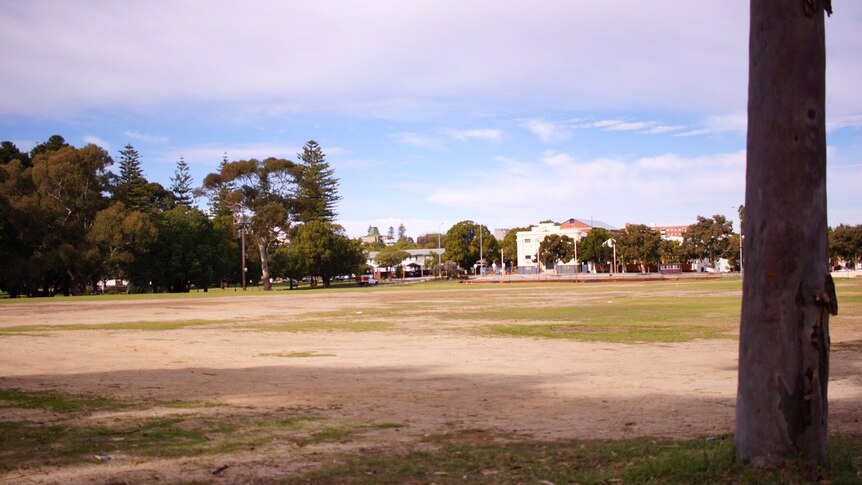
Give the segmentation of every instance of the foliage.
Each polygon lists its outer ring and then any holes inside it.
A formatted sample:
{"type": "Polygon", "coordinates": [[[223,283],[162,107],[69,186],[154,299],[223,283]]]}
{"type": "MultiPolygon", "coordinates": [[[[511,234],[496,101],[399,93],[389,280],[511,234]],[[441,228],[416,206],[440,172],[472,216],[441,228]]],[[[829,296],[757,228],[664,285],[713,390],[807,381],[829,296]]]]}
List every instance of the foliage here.
{"type": "Polygon", "coordinates": [[[220,194],[223,189],[229,185],[235,187],[229,193],[221,195],[221,203],[234,207],[234,212],[242,217],[249,217],[248,234],[257,246],[260,258],[262,282],[265,290],[271,290],[269,263],[269,252],[277,242],[279,235],[289,228],[289,210],[292,204],[289,195],[295,172],[295,164],[289,160],[272,158],[261,161],[256,159],[235,161],[223,165],[219,173],[209,173],[204,180],[204,189],[211,194],[220,194]]]}
{"type": "Polygon", "coordinates": [[[613,249],[605,245],[605,242],[612,237],[611,233],[605,229],[599,228],[594,228],[587,235],[578,242],[578,256],[581,261],[592,261],[597,264],[602,265],[613,258],[613,249]]]}
{"type": "Polygon", "coordinates": [[[395,268],[399,267],[404,259],[409,258],[409,253],[394,246],[383,248],[375,257],[375,263],[382,267],[395,268]]]}
{"type": "Polygon", "coordinates": [[[113,162],[105,151],[93,144],[79,149],[68,146],[55,150],[44,150],[37,153],[31,167],[23,167],[20,162],[13,162],[2,166],[0,181],[5,219],[2,230],[4,239],[9,238],[15,247],[11,260],[5,262],[1,286],[12,295],[24,294],[33,295],[41,288],[45,293],[81,294],[98,271],[100,255],[87,236],[98,211],[105,207],[106,201],[102,194],[106,189],[106,169],[113,162]]]}
{"type": "Polygon", "coordinates": [[[431,249],[435,249],[442,246],[442,242],[445,235],[436,232],[421,235],[417,237],[415,243],[417,248],[431,249]]]}
{"type": "Polygon", "coordinates": [[[182,206],[178,206],[173,209],[154,215],[157,237],[147,254],[136,257],[129,274],[130,282],[139,289],[147,287],[151,284],[153,291],[188,292],[192,285],[205,289],[211,287],[227,270],[228,261],[212,222],[202,211],[182,206]]]}
{"type": "Polygon", "coordinates": [[[296,207],[296,221],[303,223],[314,221],[333,222],[336,214],[336,204],[341,198],[338,194],[338,179],[334,175],[334,170],[330,167],[320,146],[315,141],[311,140],[304,145],[302,153],[298,155],[300,163],[296,168],[296,185],[293,191],[294,202],[296,207]]]}
{"type": "Polygon", "coordinates": [[[360,244],[357,240],[352,240],[345,235],[342,226],[319,220],[306,222],[297,229],[287,249],[278,251],[279,257],[279,268],[284,276],[294,279],[307,275],[321,278],[325,287],[329,287],[333,276],[359,274],[365,263],[365,256],[360,244]]]}
{"type": "Polygon", "coordinates": [[[190,208],[194,201],[192,178],[188,165],[181,156],[171,181],[172,183],[170,189],[174,197],[174,203],[178,205],[184,205],[190,208]]]}
{"type": "Polygon", "coordinates": [[[691,258],[707,261],[714,267],[720,258],[729,257],[731,250],[729,238],[732,233],[732,222],[727,220],[723,215],[718,214],[709,219],[698,215],[696,223],[689,226],[684,233],[682,246],[687,255],[691,258]]]}
{"type": "Polygon", "coordinates": [[[501,243],[501,248],[503,252],[504,264],[515,268],[518,264],[517,243],[517,232],[529,231],[529,227],[517,227],[509,230],[501,243]]]}
{"type": "Polygon", "coordinates": [[[102,277],[128,278],[129,270],[135,259],[146,252],[157,237],[157,230],[145,213],[137,211],[128,211],[122,203],[118,202],[97,213],[92,228],[86,237],[97,246],[103,256],[102,277]]]}
{"type": "Polygon", "coordinates": [[[631,262],[639,265],[642,273],[646,273],[646,266],[658,264],[660,260],[660,251],[661,237],[658,232],[645,225],[639,224],[628,224],[625,229],[616,239],[618,257],[624,262],[631,262]]]}
{"type": "Polygon", "coordinates": [[[575,242],[569,235],[550,234],[541,241],[538,252],[538,258],[546,268],[559,261],[566,262],[570,261],[574,259],[575,242]]]}
{"type": "Polygon", "coordinates": [[[133,211],[147,211],[150,205],[150,194],[154,191],[148,187],[149,183],[143,175],[141,164],[140,155],[131,144],[127,144],[120,152],[119,168],[120,172],[117,185],[115,189],[117,200],[133,211]]]}
{"type": "Polygon", "coordinates": [[[470,220],[465,220],[457,223],[450,228],[445,237],[444,245],[445,249],[445,259],[456,263],[462,268],[470,268],[480,260],[480,245],[482,254],[487,261],[499,261],[499,244],[485,225],[480,226],[470,220]]]}
{"type": "Polygon", "coordinates": [[[48,140],[35,146],[30,152],[29,157],[31,160],[38,155],[59,150],[62,148],[70,146],[61,135],[51,135],[48,140]]]}
{"type": "Polygon", "coordinates": [[[860,258],[862,258],[862,224],[854,226],[842,224],[832,230],[830,236],[830,252],[833,257],[849,263],[853,263],[857,269],[859,266],[860,258]]]}
{"type": "Polygon", "coordinates": [[[681,242],[674,240],[666,240],[662,239],[659,244],[659,253],[661,261],[665,263],[682,263],[685,259],[684,254],[681,248],[681,242]]]}
{"type": "Polygon", "coordinates": [[[29,154],[20,151],[15,144],[10,141],[2,141],[0,144],[0,165],[4,165],[10,163],[14,160],[18,160],[24,168],[31,166],[29,154]]]}

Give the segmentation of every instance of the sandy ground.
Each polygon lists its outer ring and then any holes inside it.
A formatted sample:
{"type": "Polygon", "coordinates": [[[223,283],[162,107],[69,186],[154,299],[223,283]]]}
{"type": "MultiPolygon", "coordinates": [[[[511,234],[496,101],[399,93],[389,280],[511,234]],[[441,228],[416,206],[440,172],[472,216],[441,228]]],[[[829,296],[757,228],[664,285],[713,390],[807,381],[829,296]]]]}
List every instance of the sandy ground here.
{"type": "MultiPolygon", "coordinates": [[[[29,468],[0,476],[0,483],[106,483],[171,482],[179,479],[215,480],[219,483],[251,483],[312,466],[318,454],[360,448],[396,449],[430,434],[470,429],[534,439],[657,437],[683,438],[716,436],[733,431],[737,342],[731,339],[698,341],[676,344],[613,344],[525,338],[492,338],[449,332],[315,332],[299,333],[237,330],[228,324],[153,332],[132,330],[35,331],[31,334],[0,336],[0,388],[88,393],[130,401],[154,403],[149,412],[158,412],[158,404],[176,401],[220,402],[245,412],[269,413],[285,408],[314,407],[338,422],[404,423],[398,432],[369,433],[364,442],[299,451],[287,443],[262,451],[224,457],[103,464],[72,468],[29,468]],[[231,463],[230,473],[214,477],[211,471],[222,463],[231,463]],[[284,358],[294,352],[315,353],[313,358],[284,358]]],[[[287,316],[317,308],[337,309],[356,304],[352,295],[310,294],[301,298],[260,297],[109,302],[72,301],[0,305],[0,327],[47,324],[62,325],[193,319],[247,322],[273,315],[287,316]]],[[[833,353],[830,389],[831,429],[836,432],[861,432],[862,386],[862,353],[857,345],[833,353]]],[[[862,340],[861,332],[839,328],[833,334],[833,342],[862,340]]],[[[0,407],[0,419],[22,418],[10,415],[0,407]]]]}

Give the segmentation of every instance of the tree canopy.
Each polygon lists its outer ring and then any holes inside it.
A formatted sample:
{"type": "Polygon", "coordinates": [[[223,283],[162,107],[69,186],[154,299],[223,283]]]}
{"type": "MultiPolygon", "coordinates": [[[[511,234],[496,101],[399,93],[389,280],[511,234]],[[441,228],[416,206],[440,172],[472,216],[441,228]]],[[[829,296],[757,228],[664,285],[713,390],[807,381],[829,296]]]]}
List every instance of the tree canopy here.
{"type": "Polygon", "coordinates": [[[539,245],[538,256],[539,261],[547,268],[558,262],[567,262],[574,259],[575,242],[569,235],[550,234],[543,239],[539,245]]]}
{"type": "Polygon", "coordinates": [[[698,216],[696,223],[689,226],[684,233],[682,245],[689,257],[707,261],[714,267],[720,258],[728,256],[731,249],[729,239],[732,232],[732,222],[727,220],[725,216],[718,214],[710,218],[698,216]]]}
{"type": "Polygon", "coordinates": [[[616,237],[618,257],[625,263],[632,263],[638,265],[642,273],[646,273],[648,265],[655,265],[659,263],[660,259],[661,237],[658,232],[643,224],[630,224],[616,237]]]}
{"type": "Polygon", "coordinates": [[[300,223],[315,221],[333,222],[336,215],[336,204],[341,198],[338,194],[339,179],[334,176],[334,169],[330,167],[320,146],[315,141],[311,140],[304,145],[302,153],[298,155],[300,163],[294,171],[295,177],[295,186],[293,194],[296,216],[296,220],[300,223]]]}
{"type": "Polygon", "coordinates": [[[452,261],[456,263],[462,268],[467,269],[476,264],[480,259],[480,249],[486,261],[499,261],[499,247],[497,242],[486,226],[477,224],[469,219],[457,223],[450,228],[445,237],[444,246],[445,250],[444,255],[447,261],[452,261]]]}
{"type": "Polygon", "coordinates": [[[235,213],[249,217],[248,233],[258,248],[262,274],[262,282],[265,290],[272,289],[268,264],[270,251],[277,242],[280,235],[289,229],[290,223],[289,216],[292,202],[289,196],[294,178],[295,164],[288,160],[271,157],[262,161],[255,159],[235,161],[222,165],[220,172],[208,174],[204,180],[204,187],[211,193],[220,194],[223,198],[220,203],[233,207],[235,213]],[[222,191],[230,183],[234,190],[222,195],[222,191]]]}

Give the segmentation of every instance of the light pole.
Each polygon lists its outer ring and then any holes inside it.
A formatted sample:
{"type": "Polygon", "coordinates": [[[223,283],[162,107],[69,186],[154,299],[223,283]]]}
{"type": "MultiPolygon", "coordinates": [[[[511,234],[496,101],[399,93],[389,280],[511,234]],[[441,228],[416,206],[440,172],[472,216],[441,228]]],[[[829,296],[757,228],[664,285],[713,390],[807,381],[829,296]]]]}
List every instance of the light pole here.
{"type": "Polygon", "coordinates": [[[440,278],[441,274],[441,258],[442,254],[441,249],[441,232],[442,222],[438,224],[438,255],[437,253],[438,258],[437,273],[438,278],[440,278]]]}
{"type": "Polygon", "coordinates": [[[603,245],[610,246],[613,250],[613,258],[611,267],[611,271],[612,273],[616,273],[616,256],[615,241],[613,238],[609,238],[603,245]]]}
{"type": "Polygon", "coordinates": [[[235,208],[235,213],[234,215],[236,223],[239,228],[241,243],[241,282],[243,291],[246,291],[246,260],[245,239],[246,231],[248,224],[248,216],[243,212],[241,207],[237,205],[235,208]]]}
{"type": "Polygon", "coordinates": [[[479,230],[480,252],[480,257],[479,261],[480,269],[480,276],[484,276],[484,272],[483,249],[483,241],[482,237],[483,233],[481,224],[480,226],[479,224],[479,230]]]}

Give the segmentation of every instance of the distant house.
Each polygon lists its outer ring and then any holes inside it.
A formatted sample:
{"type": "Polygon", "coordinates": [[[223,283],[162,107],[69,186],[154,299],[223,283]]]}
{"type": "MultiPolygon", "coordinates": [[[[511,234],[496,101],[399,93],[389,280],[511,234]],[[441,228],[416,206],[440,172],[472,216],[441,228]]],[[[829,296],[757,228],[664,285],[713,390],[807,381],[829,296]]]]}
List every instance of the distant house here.
{"type": "MultiPolygon", "coordinates": [[[[405,273],[410,277],[427,275],[431,273],[433,266],[437,264],[437,254],[442,258],[441,250],[434,248],[432,249],[412,249],[404,250],[408,255],[400,264],[404,269],[405,273]],[[433,254],[435,255],[433,263],[430,267],[425,265],[427,257],[433,254]]],[[[371,269],[376,278],[390,277],[390,273],[395,272],[395,268],[382,267],[377,265],[375,259],[380,251],[372,251],[368,253],[366,262],[371,269]]]]}
{"type": "Polygon", "coordinates": [[[660,234],[662,239],[683,242],[683,233],[687,230],[688,226],[684,225],[668,226],[658,226],[654,224],[650,224],[650,228],[660,234]]]}
{"type": "MultiPolygon", "coordinates": [[[[559,224],[551,222],[537,224],[532,226],[526,231],[520,231],[516,233],[517,247],[517,264],[519,273],[535,273],[543,269],[552,269],[553,266],[548,268],[542,268],[538,260],[539,246],[546,237],[553,234],[571,237],[576,243],[595,228],[600,228],[615,232],[617,229],[602,221],[573,218],[559,224]]],[[[574,271],[575,259],[561,263],[561,271],[574,271]]]]}
{"type": "Polygon", "coordinates": [[[375,244],[383,242],[384,237],[380,234],[379,229],[375,226],[369,226],[367,235],[360,238],[361,242],[371,244],[375,244]]]}

